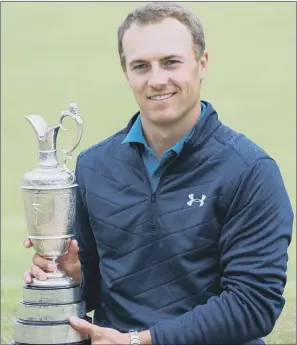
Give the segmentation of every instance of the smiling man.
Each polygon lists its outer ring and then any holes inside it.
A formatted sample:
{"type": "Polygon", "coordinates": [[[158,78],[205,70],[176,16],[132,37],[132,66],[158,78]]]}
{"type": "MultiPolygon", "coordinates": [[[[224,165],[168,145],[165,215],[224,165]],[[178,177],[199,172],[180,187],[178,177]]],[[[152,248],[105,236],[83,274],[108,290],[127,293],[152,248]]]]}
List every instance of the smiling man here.
{"type": "MultiPolygon", "coordinates": [[[[109,138],[83,151],[78,157],[76,171],[78,186],[77,220],[75,226],[76,240],[70,241],[68,253],[59,259],[60,268],[80,283],[88,311],[95,310],[93,324],[74,317],[69,319],[71,326],[80,332],[87,333],[94,344],[263,344],[262,338],[271,332],[284,306],[283,292],[286,283],[287,253],[292,234],[293,214],[277,163],[252,141],[223,124],[213,106],[200,98],[200,89],[208,67],[208,54],[205,48],[203,29],[198,18],[180,5],[164,2],[146,4],[130,13],[118,30],[119,55],[124,74],[134,94],[139,110],[130,120],[126,127],[109,138]]],[[[25,282],[30,283],[33,276],[45,280],[45,272],[51,269],[48,261],[34,254],[32,271],[25,273],[25,282]]],[[[32,244],[27,240],[24,244],[29,248],[32,244]]]]}
{"type": "Polygon", "coordinates": [[[119,48],[124,72],[140,108],[140,117],[144,134],[149,145],[159,158],[165,150],[170,148],[192,129],[201,114],[200,91],[201,84],[207,69],[208,55],[205,49],[203,30],[198,20],[196,20],[196,29],[199,40],[194,44],[190,29],[174,17],[166,17],[160,22],[152,15],[147,20],[157,22],[150,25],[141,25],[137,21],[132,23],[128,30],[120,32],[120,44],[119,48]]]}

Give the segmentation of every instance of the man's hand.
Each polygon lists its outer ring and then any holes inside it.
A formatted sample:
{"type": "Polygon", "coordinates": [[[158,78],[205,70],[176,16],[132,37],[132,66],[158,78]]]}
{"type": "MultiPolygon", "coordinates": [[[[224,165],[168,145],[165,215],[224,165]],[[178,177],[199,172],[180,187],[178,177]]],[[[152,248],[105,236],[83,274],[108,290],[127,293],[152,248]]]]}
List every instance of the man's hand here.
{"type": "MultiPolygon", "coordinates": [[[[60,269],[66,273],[66,275],[71,277],[80,284],[81,280],[81,268],[80,263],[78,257],[79,248],[76,240],[68,239],[68,246],[67,253],[59,257],[56,263],[57,263],[60,269]]],[[[31,270],[24,273],[24,283],[28,284],[32,283],[33,278],[35,277],[40,280],[46,280],[47,278],[46,272],[52,272],[56,271],[56,266],[50,260],[46,259],[35,253],[32,259],[33,263],[31,270]]],[[[32,242],[28,238],[24,242],[24,247],[29,248],[33,246],[32,242]]]]}
{"type": "Polygon", "coordinates": [[[128,333],[121,333],[115,329],[100,327],[92,324],[85,320],[75,317],[69,317],[69,320],[71,327],[80,333],[91,339],[91,345],[104,344],[111,344],[130,345],[130,340],[128,333]]]}

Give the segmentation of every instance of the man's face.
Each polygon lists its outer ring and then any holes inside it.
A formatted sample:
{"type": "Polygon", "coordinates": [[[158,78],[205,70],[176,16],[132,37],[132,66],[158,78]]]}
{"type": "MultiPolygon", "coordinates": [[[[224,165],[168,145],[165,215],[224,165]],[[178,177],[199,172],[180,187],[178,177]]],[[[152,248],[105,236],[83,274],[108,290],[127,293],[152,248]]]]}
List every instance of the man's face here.
{"type": "Polygon", "coordinates": [[[188,115],[192,110],[199,109],[200,103],[200,86],[207,67],[208,56],[205,52],[202,57],[198,60],[194,50],[192,37],[189,29],[177,20],[172,18],[166,18],[161,22],[156,24],[142,25],[133,24],[126,32],[123,38],[123,48],[126,64],[125,74],[139,106],[141,113],[145,120],[158,125],[164,125],[178,121],[188,115]]]}

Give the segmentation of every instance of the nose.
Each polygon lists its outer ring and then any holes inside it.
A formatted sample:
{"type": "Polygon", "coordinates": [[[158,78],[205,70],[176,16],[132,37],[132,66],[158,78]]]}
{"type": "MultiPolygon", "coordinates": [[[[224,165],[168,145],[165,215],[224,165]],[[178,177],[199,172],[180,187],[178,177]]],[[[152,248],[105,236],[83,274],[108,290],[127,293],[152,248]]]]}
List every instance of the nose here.
{"type": "Polygon", "coordinates": [[[149,86],[153,88],[159,89],[165,86],[168,82],[168,75],[167,77],[166,71],[164,71],[159,68],[156,68],[151,70],[151,73],[148,80],[148,86],[149,86]]]}

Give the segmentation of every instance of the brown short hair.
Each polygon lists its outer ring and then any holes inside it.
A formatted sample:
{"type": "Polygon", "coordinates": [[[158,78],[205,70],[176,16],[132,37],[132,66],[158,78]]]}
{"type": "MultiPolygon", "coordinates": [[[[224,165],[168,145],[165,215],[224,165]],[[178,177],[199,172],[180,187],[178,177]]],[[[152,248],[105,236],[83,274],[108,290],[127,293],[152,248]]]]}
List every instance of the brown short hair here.
{"type": "Polygon", "coordinates": [[[198,17],[194,13],[178,4],[170,2],[150,2],[137,8],[128,15],[118,29],[118,51],[122,67],[125,69],[125,58],[123,50],[122,42],[124,34],[130,27],[133,23],[142,24],[150,24],[157,23],[168,17],[174,18],[178,20],[188,28],[192,35],[195,50],[198,56],[204,53],[205,47],[204,31],[201,23],[198,17]]]}

